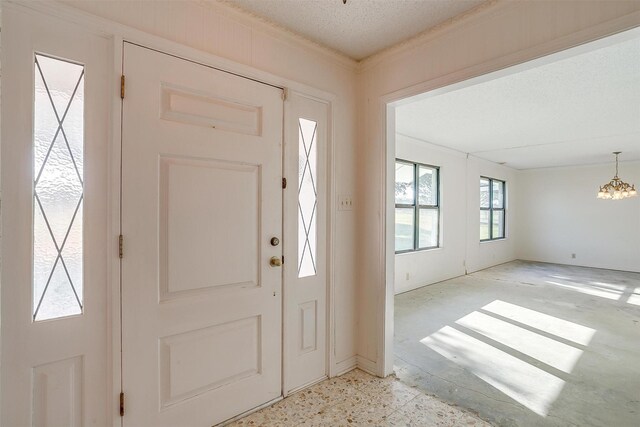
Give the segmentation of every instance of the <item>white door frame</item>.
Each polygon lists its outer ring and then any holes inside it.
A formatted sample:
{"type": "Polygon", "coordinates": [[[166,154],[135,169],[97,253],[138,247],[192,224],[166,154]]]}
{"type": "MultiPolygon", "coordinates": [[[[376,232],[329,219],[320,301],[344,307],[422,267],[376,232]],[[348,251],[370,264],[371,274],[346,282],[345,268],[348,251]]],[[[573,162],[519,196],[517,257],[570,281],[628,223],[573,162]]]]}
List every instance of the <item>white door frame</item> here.
{"type": "MultiPolygon", "coordinates": [[[[113,240],[108,256],[107,264],[111,278],[107,311],[109,315],[111,358],[113,362],[109,374],[113,398],[110,425],[121,426],[121,419],[117,413],[121,383],[121,354],[120,263],[118,252],[118,237],[120,233],[121,112],[120,83],[123,63],[122,58],[124,40],[264,83],[297,92],[311,98],[328,104],[327,167],[328,190],[327,195],[327,285],[328,293],[327,304],[328,376],[332,377],[339,373],[335,358],[334,269],[336,208],[334,142],[334,112],[332,106],[337,98],[335,94],[283,77],[178,43],[105,19],[90,14],[57,2],[31,2],[27,0],[3,0],[2,8],[16,8],[24,12],[56,18],[71,22],[99,35],[108,37],[112,39],[113,58],[111,74],[112,96],[112,117],[109,153],[109,204],[108,234],[113,240]]],[[[284,283],[283,293],[287,291],[284,283]]]]}
{"type": "Polygon", "coordinates": [[[604,23],[575,34],[485,62],[457,72],[430,80],[383,95],[378,99],[377,110],[379,121],[378,133],[383,140],[382,148],[379,153],[381,157],[380,210],[382,216],[380,233],[381,251],[380,263],[381,267],[379,295],[376,308],[382,315],[377,317],[377,348],[376,373],[380,376],[384,377],[393,373],[394,353],[394,321],[395,271],[394,222],[395,210],[393,186],[395,179],[395,108],[405,102],[407,98],[418,95],[430,97],[540,66],[638,36],[640,29],[637,23],[640,14],[634,14],[604,23]]]}

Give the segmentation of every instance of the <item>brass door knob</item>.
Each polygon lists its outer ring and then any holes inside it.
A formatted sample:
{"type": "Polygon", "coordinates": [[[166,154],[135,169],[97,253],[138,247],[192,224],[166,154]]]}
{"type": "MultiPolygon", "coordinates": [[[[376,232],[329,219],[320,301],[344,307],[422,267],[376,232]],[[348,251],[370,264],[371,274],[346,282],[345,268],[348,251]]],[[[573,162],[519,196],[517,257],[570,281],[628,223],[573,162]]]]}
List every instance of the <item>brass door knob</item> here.
{"type": "Polygon", "coordinates": [[[282,262],[280,258],[275,256],[270,258],[270,266],[275,267],[280,267],[282,264],[282,262]]]}

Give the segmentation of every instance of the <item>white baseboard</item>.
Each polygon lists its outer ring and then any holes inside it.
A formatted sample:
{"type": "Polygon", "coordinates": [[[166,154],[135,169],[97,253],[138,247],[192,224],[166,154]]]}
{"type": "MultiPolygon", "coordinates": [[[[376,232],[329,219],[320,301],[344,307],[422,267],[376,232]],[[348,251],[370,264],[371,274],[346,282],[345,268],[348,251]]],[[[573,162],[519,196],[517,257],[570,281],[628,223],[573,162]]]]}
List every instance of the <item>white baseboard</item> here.
{"type": "Polygon", "coordinates": [[[335,376],[339,376],[344,374],[352,370],[357,367],[357,357],[354,355],[342,361],[338,362],[334,365],[333,373],[332,377],[335,376]]]}
{"type": "Polygon", "coordinates": [[[366,358],[361,356],[357,356],[357,367],[362,370],[372,375],[377,376],[378,376],[377,369],[377,363],[366,358]]]}

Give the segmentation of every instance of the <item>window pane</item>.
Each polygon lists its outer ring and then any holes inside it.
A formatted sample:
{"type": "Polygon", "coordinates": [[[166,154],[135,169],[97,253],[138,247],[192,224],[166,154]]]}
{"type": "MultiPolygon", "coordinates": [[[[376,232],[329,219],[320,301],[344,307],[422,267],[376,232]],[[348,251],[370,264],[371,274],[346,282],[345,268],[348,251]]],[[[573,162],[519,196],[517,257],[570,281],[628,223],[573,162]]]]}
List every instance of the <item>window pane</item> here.
{"type": "Polygon", "coordinates": [[[419,205],[438,205],[438,200],[437,194],[438,188],[437,178],[438,173],[438,169],[423,166],[419,166],[419,185],[418,189],[419,193],[419,205]]]}
{"type": "Polygon", "coordinates": [[[481,210],[480,213],[480,240],[485,240],[490,238],[489,229],[489,225],[490,211],[486,210],[481,210]]]}
{"type": "Polygon", "coordinates": [[[490,193],[489,186],[490,184],[489,179],[484,178],[480,178],[480,207],[483,208],[489,208],[490,206],[490,193]]]}
{"type": "Polygon", "coordinates": [[[492,203],[494,208],[502,209],[504,206],[504,182],[498,181],[492,181],[493,185],[493,199],[492,203]]]}
{"type": "Polygon", "coordinates": [[[33,216],[33,271],[32,314],[35,321],[81,314],[83,309],[83,203],[84,93],[84,66],[40,55],[35,55],[34,108],[34,152],[33,177],[34,181],[33,216]]]}
{"type": "Polygon", "coordinates": [[[398,251],[414,249],[414,209],[410,208],[396,208],[395,213],[395,250],[398,251]]]}
{"type": "Polygon", "coordinates": [[[419,218],[419,248],[436,247],[438,246],[438,209],[420,209],[419,218]]]}
{"type": "Polygon", "coordinates": [[[317,152],[317,123],[308,119],[299,118],[299,173],[298,208],[298,278],[316,275],[316,228],[317,194],[316,158],[317,152]]]}
{"type": "Polygon", "coordinates": [[[493,239],[504,237],[504,211],[498,210],[493,212],[493,239]]]}
{"type": "Polygon", "coordinates": [[[414,165],[398,162],[396,162],[396,171],[395,194],[395,204],[415,204],[414,183],[414,165]]]}

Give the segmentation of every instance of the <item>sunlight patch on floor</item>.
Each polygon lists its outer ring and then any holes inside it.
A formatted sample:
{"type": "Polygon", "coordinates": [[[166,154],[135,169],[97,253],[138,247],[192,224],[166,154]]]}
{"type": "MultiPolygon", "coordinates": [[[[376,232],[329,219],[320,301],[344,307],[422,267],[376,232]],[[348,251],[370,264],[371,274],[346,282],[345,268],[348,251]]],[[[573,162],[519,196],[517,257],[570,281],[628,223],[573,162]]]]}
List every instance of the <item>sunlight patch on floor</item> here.
{"type": "Polygon", "coordinates": [[[435,333],[421,340],[423,344],[450,360],[467,369],[486,382],[541,416],[546,416],[550,408],[551,403],[556,399],[564,385],[564,381],[546,372],[492,346],[459,331],[449,326],[445,326],[435,333]]]}
{"type": "Polygon", "coordinates": [[[617,300],[622,296],[622,292],[614,290],[607,289],[595,287],[585,286],[574,284],[569,284],[552,281],[546,281],[546,283],[556,286],[568,289],[589,295],[596,296],[613,300],[617,300]]]}
{"type": "MultiPolygon", "coordinates": [[[[640,305],[640,295],[639,288],[637,288],[629,294],[626,292],[628,286],[617,284],[593,281],[588,284],[578,283],[563,283],[556,281],[544,281],[548,284],[575,291],[585,294],[604,298],[612,300],[617,300],[635,305],[640,305]]],[[[550,276],[556,278],[560,278],[560,276],[550,276]]],[[[572,281],[572,279],[566,278],[566,280],[572,281]]]]}
{"type": "Polygon", "coordinates": [[[635,305],[640,306],[640,287],[636,287],[634,291],[629,297],[627,301],[629,303],[635,305]]]}
{"type": "Polygon", "coordinates": [[[533,310],[499,300],[496,300],[481,308],[485,311],[491,312],[516,321],[523,324],[531,326],[542,331],[576,343],[584,346],[588,345],[596,331],[594,329],[587,327],[533,310]]]}
{"type": "Polygon", "coordinates": [[[526,355],[536,359],[548,365],[567,373],[571,372],[583,351],[579,349],[496,318],[479,312],[474,312],[456,321],[456,323],[476,332],[526,355]]]}
{"type": "MultiPolygon", "coordinates": [[[[570,374],[584,350],[547,336],[551,335],[584,346],[588,345],[596,331],[581,325],[500,300],[496,300],[475,311],[459,319],[455,323],[502,345],[566,373],[570,374]],[[537,333],[530,329],[538,330],[546,334],[537,333]],[[510,319],[514,324],[503,319],[510,319]]],[[[539,415],[546,416],[564,386],[564,380],[512,354],[506,352],[451,326],[444,327],[419,341],[424,345],[457,364],[467,369],[481,379],[539,415]]]]}

